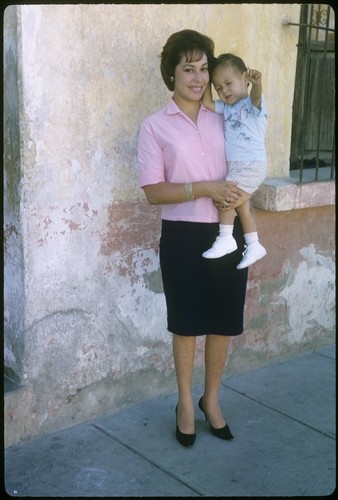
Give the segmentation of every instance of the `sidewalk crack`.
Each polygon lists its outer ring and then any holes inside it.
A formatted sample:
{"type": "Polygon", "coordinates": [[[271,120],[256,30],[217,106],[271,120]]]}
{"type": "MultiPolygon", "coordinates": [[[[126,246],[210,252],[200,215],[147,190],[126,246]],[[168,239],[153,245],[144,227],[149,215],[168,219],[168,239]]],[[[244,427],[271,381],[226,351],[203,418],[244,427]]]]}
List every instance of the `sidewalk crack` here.
{"type": "Polygon", "coordinates": [[[245,393],[235,389],[229,386],[222,382],[222,385],[233,392],[242,396],[255,403],[259,405],[267,408],[297,423],[331,439],[335,441],[336,437],[335,435],[325,431],[321,430],[294,417],[267,403],[249,396],[245,393]]]}
{"type": "Polygon", "coordinates": [[[167,470],[162,468],[153,461],[136,449],[132,447],[112,433],[103,428],[96,424],[92,424],[94,428],[95,428],[109,437],[113,439],[133,453],[161,471],[162,472],[170,477],[195,493],[199,496],[206,496],[206,493],[203,493],[184,481],[179,477],[167,470]]]}

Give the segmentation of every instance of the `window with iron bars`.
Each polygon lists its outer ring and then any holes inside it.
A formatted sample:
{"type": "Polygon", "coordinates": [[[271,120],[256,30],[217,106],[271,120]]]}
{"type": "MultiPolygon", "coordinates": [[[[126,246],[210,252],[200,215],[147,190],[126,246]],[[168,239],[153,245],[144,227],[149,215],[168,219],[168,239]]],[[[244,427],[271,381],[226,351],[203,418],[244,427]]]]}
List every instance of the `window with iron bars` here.
{"type": "Polygon", "coordinates": [[[300,22],[296,24],[285,20],[284,24],[299,26],[299,33],[297,63],[292,118],[292,127],[290,165],[290,176],[301,182],[328,180],[335,178],[335,26],[334,11],[330,6],[321,4],[306,4],[301,6],[300,22]]]}

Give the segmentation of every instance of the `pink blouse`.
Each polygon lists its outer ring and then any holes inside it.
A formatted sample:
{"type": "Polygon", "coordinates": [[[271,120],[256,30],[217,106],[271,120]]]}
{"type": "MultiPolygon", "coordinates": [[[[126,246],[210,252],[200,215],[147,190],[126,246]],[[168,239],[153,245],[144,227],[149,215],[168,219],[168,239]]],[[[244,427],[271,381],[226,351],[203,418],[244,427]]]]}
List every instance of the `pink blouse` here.
{"type": "MultiPolygon", "coordinates": [[[[172,98],[166,107],[148,118],[141,125],[138,150],[139,176],[140,187],[163,182],[181,183],[214,180],[223,180],[227,173],[224,141],[223,120],[222,116],[208,110],[201,104],[196,126],[179,108],[172,98]]],[[[201,222],[218,222],[217,211],[211,199],[206,196],[193,201],[189,201],[177,204],[170,204],[162,205],[162,218],[167,220],[201,222]]]]}

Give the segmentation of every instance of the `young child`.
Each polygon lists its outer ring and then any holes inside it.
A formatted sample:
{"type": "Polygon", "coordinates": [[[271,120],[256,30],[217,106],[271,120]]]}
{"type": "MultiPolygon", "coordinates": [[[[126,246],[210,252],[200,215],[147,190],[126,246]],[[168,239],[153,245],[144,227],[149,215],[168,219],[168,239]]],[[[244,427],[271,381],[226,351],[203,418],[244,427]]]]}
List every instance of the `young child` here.
{"type": "MultiPolygon", "coordinates": [[[[259,243],[255,220],[250,208],[250,195],[256,190],[266,177],[266,163],[265,136],[267,121],[267,111],[265,101],[262,95],[262,75],[258,70],[247,69],[242,59],[232,54],[221,54],[215,61],[212,70],[212,82],[221,100],[212,101],[211,86],[204,93],[202,102],[208,109],[224,115],[226,152],[228,169],[226,180],[236,182],[238,187],[244,191],[245,201],[235,209],[240,219],[246,244],[247,245],[237,269],[246,268],[267,254],[264,247],[259,243]],[[248,96],[249,81],[253,85],[248,96]]],[[[237,244],[232,234],[235,214],[235,210],[224,211],[219,210],[220,231],[212,247],[201,255],[206,258],[217,258],[237,250],[237,244]]]]}

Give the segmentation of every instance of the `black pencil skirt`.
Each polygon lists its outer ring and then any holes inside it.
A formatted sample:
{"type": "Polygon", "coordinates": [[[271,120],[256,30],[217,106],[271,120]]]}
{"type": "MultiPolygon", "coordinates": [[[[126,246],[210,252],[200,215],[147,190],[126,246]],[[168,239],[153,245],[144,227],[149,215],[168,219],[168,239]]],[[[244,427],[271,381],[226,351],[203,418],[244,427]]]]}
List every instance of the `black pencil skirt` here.
{"type": "Polygon", "coordinates": [[[197,336],[211,334],[230,336],[237,336],[243,332],[243,314],[245,299],[247,279],[247,269],[237,270],[236,266],[240,262],[244,248],[244,239],[238,217],[235,218],[234,236],[237,241],[238,249],[234,252],[217,259],[205,259],[201,254],[210,247],[218,234],[219,228],[219,223],[203,223],[162,220],[162,230],[160,242],[160,262],[163,284],[167,307],[168,330],[175,334],[185,336],[197,336]]]}

